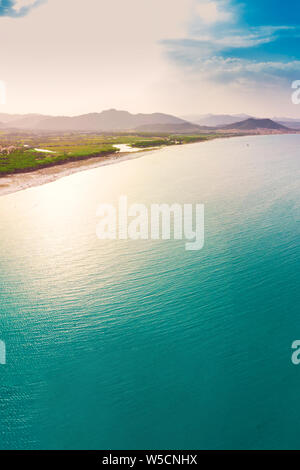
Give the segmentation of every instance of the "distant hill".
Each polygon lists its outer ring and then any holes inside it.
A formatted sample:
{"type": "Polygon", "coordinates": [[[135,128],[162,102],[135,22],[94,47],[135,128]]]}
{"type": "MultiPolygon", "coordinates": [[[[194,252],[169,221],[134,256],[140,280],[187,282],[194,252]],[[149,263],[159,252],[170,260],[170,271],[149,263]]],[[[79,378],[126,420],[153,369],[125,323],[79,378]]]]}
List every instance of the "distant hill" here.
{"type": "Polygon", "coordinates": [[[273,120],[278,123],[280,124],[296,130],[299,130],[300,128],[300,118],[298,119],[292,118],[278,117],[274,117],[273,120]]]}
{"type": "Polygon", "coordinates": [[[275,121],[284,126],[286,126],[290,128],[290,129],[299,130],[300,130],[300,121],[292,121],[294,122],[287,121],[289,122],[285,121],[275,121]]]}
{"type": "Polygon", "coordinates": [[[184,124],[187,122],[183,120],[171,115],[161,113],[145,114],[132,114],[126,111],[120,111],[112,109],[97,113],[92,113],[74,117],[54,117],[41,120],[35,128],[39,130],[70,131],[126,131],[134,130],[142,126],[161,125],[173,125],[184,124]]]}
{"type": "Polygon", "coordinates": [[[52,131],[101,131],[105,132],[128,131],[133,131],[138,127],[146,125],[177,125],[186,124],[186,121],[171,115],[161,113],[145,114],[132,114],[126,111],[119,111],[114,109],[110,109],[97,113],[91,113],[73,117],[63,116],[52,116],[36,114],[19,115],[17,114],[12,115],[3,113],[0,113],[0,122],[3,122],[6,128],[25,130],[52,131]]]}
{"type": "Polygon", "coordinates": [[[244,114],[229,115],[225,114],[215,115],[217,114],[206,114],[202,115],[189,115],[182,117],[184,119],[190,122],[201,126],[216,127],[233,124],[233,123],[250,118],[251,116],[244,114]]]}
{"type": "Polygon", "coordinates": [[[20,117],[19,118],[12,121],[6,122],[6,126],[17,129],[21,130],[25,130],[34,129],[38,126],[39,126],[42,121],[47,119],[49,118],[48,116],[34,115],[30,115],[26,116],[27,115],[20,117]]]}
{"type": "Polygon", "coordinates": [[[277,130],[289,130],[289,128],[274,121],[270,119],[260,119],[250,118],[243,121],[222,127],[224,129],[248,130],[262,129],[277,130]]]}
{"type": "Polygon", "coordinates": [[[7,125],[18,128],[20,125],[20,127],[31,126],[28,128],[32,128],[35,125],[42,120],[46,118],[49,118],[50,116],[38,114],[26,114],[24,115],[20,114],[16,114],[0,113],[0,121],[6,124],[7,125]]]}

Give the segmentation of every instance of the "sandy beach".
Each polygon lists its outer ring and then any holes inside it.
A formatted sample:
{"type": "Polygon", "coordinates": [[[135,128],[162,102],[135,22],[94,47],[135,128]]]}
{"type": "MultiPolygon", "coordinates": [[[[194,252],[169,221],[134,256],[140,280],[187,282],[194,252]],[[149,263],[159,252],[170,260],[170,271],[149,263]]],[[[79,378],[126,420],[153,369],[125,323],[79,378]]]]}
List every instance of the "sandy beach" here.
{"type": "Polygon", "coordinates": [[[141,157],[146,154],[150,150],[140,150],[142,151],[128,152],[122,152],[104,156],[94,157],[82,160],[69,162],[37,170],[0,177],[0,196],[6,195],[52,182],[56,180],[73,174],[79,172],[84,171],[103,166],[141,157]]]}

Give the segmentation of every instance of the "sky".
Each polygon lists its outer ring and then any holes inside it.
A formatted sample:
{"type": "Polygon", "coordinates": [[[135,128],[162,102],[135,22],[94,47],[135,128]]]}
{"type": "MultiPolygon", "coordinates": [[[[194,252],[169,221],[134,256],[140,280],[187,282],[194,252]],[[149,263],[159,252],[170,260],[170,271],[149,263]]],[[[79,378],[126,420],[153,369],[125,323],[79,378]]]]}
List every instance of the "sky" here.
{"type": "Polygon", "coordinates": [[[287,116],[300,118],[300,106],[292,103],[292,82],[300,79],[300,0],[177,0],[0,0],[0,42],[1,46],[0,81],[6,85],[6,103],[0,102],[0,112],[21,113],[39,113],[57,115],[73,115],[100,111],[111,108],[125,109],[131,112],[165,112],[180,116],[211,113],[222,114],[246,113],[260,117],[287,116]]]}

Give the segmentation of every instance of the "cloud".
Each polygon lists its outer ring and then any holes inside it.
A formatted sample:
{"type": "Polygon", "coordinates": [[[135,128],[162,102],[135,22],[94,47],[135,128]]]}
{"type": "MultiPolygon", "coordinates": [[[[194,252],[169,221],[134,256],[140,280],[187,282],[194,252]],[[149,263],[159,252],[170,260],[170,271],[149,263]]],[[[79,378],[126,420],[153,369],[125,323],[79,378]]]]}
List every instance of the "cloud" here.
{"type": "Polygon", "coordinates": [[[300,61],[296,60],[287,62],[273,61],[269,61],[265,62],[261,61],[252,62],[247,60],[231,58],[226,59],[222,57],[212,57],[212,58],[202,61],[201,68],[208,78],[225,83],[231,82],[240,83],[238,84],[252,82],[270,84],[268,85],[280,84],[284,80],[288,79],[294,75],[295,73],[299,75],[300,71],[300,61]]]}
{"type": "Polygon", "coordinates": [[[210,1],[206,0],[199,3],[196,7],[196,11],[199,17],[204,23],[209,24],[220,22],[224,22],[232,20],[232,13],[225,10],[224,5],[219,2],[215,1],[210,1]]]}
{"type": "Polygon", "coordinates": [[[22,8],[26,7],[33,6],[35,2],[35,0],[15,0],[15,2],[13,8],[15,11],[19,12],[22,8]]]}
{"type": "Polygon", "coordinates": [[[5,17],[22,17],[26,15],[34,8],[48,0],[0,0],[0,16],[5,17]]]}
{"type": "Polygon", "coordinates": [[[293,79],[299,79],[300,50],[297,52],[299,30],[294,26],[299,15],[288,9],[272,7],[281,0],[213,0],[216,8],[206,13],[206,22],[199,5],[207,3],[196,0],[153,0],[149,2],[138,0],[87,0],[83,2],[71,0],[50,0],[41,8],[31,9],[39,4],[32,0],[0,1],[0,42],[5,45],[1,52],[1,79],[7,83],[7,103],[3,107],[3,112],[19,113],[34,112],[50,114],[81,114],[108,108],[128,109],[133,112],[149,112],[162,111],[180,115],[192,113],[245,113],[264,116],[266,112],[274,114],[299,114],[299,108],[290,103],[290,85],[280,88],[274,85],[293,75],[293,79]],[[258,13],[253,20],[256,6],[258,13]]]}
{"type": "Polygon", "coordinates": [[[243,21],[243,8],[236,0],[217,0],[211,1],[203,0],[195,6],[199,17],[194,19],[185,37],[180,39],[170,39],[162,42],[169,59],[178,66],[182,68],[188,68],[189,73],[195,73],[206,79],[218,81],[234,82],[239,83],[248,81],[257,82],[272,78],[276,81],[289,80],[294,77],[295,72],[299,74],[300,54],[295,45],[300,35],[300,26],[291,24],[286,25],[278,24],[279,16],[276,25],[249,24],[243,21]]]}

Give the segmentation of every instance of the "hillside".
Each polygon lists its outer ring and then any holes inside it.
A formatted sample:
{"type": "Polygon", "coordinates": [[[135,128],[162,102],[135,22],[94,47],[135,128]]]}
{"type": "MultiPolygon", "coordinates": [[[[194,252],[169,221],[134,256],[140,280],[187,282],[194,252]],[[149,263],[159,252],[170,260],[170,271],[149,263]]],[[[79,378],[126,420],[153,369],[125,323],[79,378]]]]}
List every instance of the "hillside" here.
{"type": "Polygon", "coordinates": [[[47,115],[35,114],[16,114],[0,113],[0,121],[4,123],[7,127],[8,126],[16,128],[32,128],[43,119],[49,118],[51,117],[47,115]]]}
{"type": "Polygon", "coordinates": [[[19,115],[0,114],[0,121],[4,123],[5,127],[11,129],[49,131],[101,131],[105,132],[128,131],[134,130],[138,127],[146,125],[174,125],[186,124],[186,121],[171,115],[161,113],[145,114],[132,114],[126,111],[120,111],[112,109],[96,113],[91,113],[72,117],[64,116],[51,116],[35,114],[19,115]]]}
{"type": "Polygon", "coordinates": [[[261,119],[249,118],[249,119],[222,127],[222,129],[226,129],[243,130],[247,131],[259,129],[278,130],[286,131],[290,129],[289,128],[270,119],[261,119]]]}
{"type": "Polygon", "coordinates": [[[134,130],[140,126],[151,125],[162,125],[184,124],[185,121],[176,117],[166,114],[159,113],[147,114],[132,114],[126,111],[120,111],[112,109],[97,113],[92,113],[74,117],[55,117],[42,120],[35,128],[39,130],[51,130],[60,131],[64,130],[69,131],[114,131],[127,131],[134,130]]]}
{"type": "Polygon", "coordinates": [[[279,117],[274,117],[273,120],[278,123],[293,129],[298,130],[300,129],[300,119],[291,118],[279,117]]]}
{"type": "Polygon", "coordinates": [[[251,116],[244,114],[227,115],[227,114],[206,114],[202,115],[189,115],[182,117],[184,119],[197,125],[203,126],[214,127],[218,127],[235,123],[250,118],[251,116]]]}

